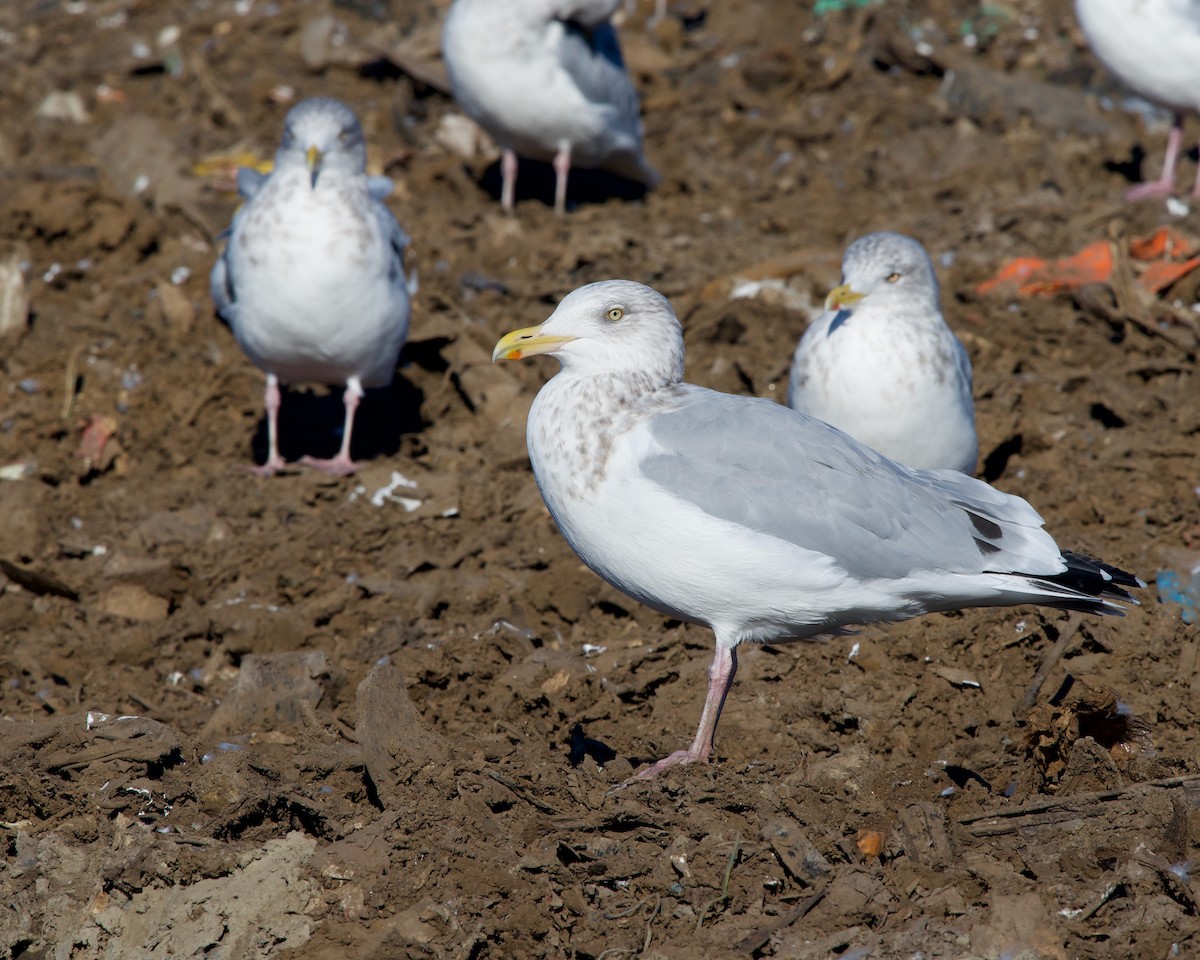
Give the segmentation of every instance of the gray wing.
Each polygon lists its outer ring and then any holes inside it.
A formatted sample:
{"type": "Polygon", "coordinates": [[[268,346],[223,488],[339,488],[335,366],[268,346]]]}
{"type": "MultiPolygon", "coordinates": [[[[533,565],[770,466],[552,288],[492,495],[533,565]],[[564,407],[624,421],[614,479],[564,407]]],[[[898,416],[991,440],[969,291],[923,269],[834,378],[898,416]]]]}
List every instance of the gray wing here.
{"type": "Polygon", "coordinates": [[[229,277],[225,250],[218,257],[210,273],[210,290],[218,315],[229,324],[233,324],[237,309],[233,287],[229,277]]]}
{"type": "Polygon", "coordinates": [[[405,251],[410,243],[410,239],[388,207],[376,198],[373,203],[375,214],[382,228],[383,234],[389,245],[394,261],[394,267],[403,277],[403,260],[405,251]]]}
{"type": "Polygon", "coordinates": [[[827,555],[853,575],[863,578],[898,578],[918,572],[941,570],[953,573],[1014,572],[1051,575],[1064,569],[1061,553],[1051,537],[1041,529],[1043,520],[1026,502],[952,470],[914,471],[895,463],[830,426],[768,400],[731,396],[694,387],[687,388],[680,406],[652,418],[647,427],[660,448],[640,461],[642,474],[674,496],[687,500],[708,514],[827,555]]]}
{"type": "Polygon", "coordinates": [[[611,107],[621,130],[639,144],[641,139],[641,127],[637,95],[625,67],[616,31],[607,21],[591,27],[569,20],[563,20],[565,29],[559,51],[559,62],[590,102],[611,107]]]}
{"type": "Polygon", "coordinates": [[[243,167],[238,169],[236,177],[236,184],[239,195],[245,200],[253,199],[270,176],[252,168],[243,167]]]}
{"type": "Polygon", "coordinates": [[[962,342],[955,335],[954,339],[955,351],[955,361],[960,380],[965,385],[965,389],[968,396],[973,396],[973,370],[968,352],[962,342]]]}
{"type": "Polygon", "coordinates": [[[374,200],[379,201],[384,201],[390,196],[394,188],[394,183],[389,177],[383,176],[367,176],[368,183],[367,187],[369,196],[374,200]]]}

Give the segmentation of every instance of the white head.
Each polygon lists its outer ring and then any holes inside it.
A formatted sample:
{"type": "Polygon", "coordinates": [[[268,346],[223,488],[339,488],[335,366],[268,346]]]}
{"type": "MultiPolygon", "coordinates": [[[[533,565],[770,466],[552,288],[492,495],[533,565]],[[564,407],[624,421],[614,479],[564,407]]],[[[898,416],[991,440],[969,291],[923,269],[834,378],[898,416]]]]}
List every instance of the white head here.
{"type": "Polygon", "coordinates": [[[579,375],[636,374],[663,384],[683,380],[684,350],[682,329],[667,299],[649,286],[626,280],[609,280],[584,285],[567,295],[544,324],[507,333],[496,345],[492,359],[519,359],[546,352],[558,358],[564,367],[579,375]]]}
{"type": "Polygon", "coordinates": [[[334,170],[354,175],[363,175],[366,163],[366,149],[362,130],[354,111],[339,101],[328,98],[310,98],[299,103],[289,111],[275,159],[275,167],[282,170],[308,168],[314,189],[322,172],[334,170]]]}
{"type": "Polygon", "coordinates": [[[915,307],[927,312],[936,312],[939,308],[939,287],[932,263],[923,246],[912,238],[894,232],[878,232],[861,237],[848,247],[842,260],[842,285],[830,292],[825,309],[849,308],[869,298],[871,305],[885,308],[901,302],[910,309],[915,307]]]}

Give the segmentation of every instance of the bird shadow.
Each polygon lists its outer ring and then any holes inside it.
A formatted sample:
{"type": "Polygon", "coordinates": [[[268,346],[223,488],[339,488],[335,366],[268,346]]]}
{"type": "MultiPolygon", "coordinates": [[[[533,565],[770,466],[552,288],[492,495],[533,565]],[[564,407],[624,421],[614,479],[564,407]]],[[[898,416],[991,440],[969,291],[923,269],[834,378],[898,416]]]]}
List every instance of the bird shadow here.
{"type": "Polygon", "coordinates": [[[570,732],[568,746],[568,761],[572,767],[577,767],[590,755],[598,765],[602,766],[616,758],[617,752],[612,748],[601,741],[589,737],[585,734],[582,724],[576,723],[570,732]]]}
{"type": "MultiPolygon", "coordinates": [[[[568,177],[567,198],[567,209],[586,204],[600,204],[612,199],[634,201],[643,199],[649,191],[644,184],[606,171],[572,168],[568,177]]],[[[535,199],[553,207],[556,185],[556,174],[551,163],[520,158],[514,201],[535,199]]],[[[496,201],[500,201],[502,181],[499,161],[494,161],[476,182],[496,201]]]]}
{"type": "MultiPolygon", "coordinates": [[[[1105,170],[1122,176],[1134,186],[1145,181],[1143,167],[1148,155],[1143,147],[1139,144],[1135,144],[1131,149],[1129,157],[1123,160],[1109,160],[1104,163],[1105,170]]],[[[1182,153],[1182,157],[1193,162],[1200,162],[1200,148],[1195,146],[1182,153]]]]}
{"type": "Polygon", "coordinates": [[[1135,144],[1132,148],[1128,158],[1120,160],[1105,160],[1104,167],[1106,171],[1120,175],[1133,185],[1142,182],[1142,170],[1147,154],[1143,147],[1139,144],[1135,144]]]}
{"type": "MultiPolygon", "coordinates": [[[[283,387],[279,420],[279,446],[282,457],[290,463],[306,456],[329,458],[336,454],[341,444],[345,413],[341,389],[295,389],[283,387]]],[[[388,387],[367,390],[356,412],[351,454],[355,460],[367,461],[397,455],[404,435],[420,432],[424,426],[420,411],[424,393],[399,375],[388,387]]],[[[251,442],[255,462],[265,462],[268,446],[266,417],[262,416],[251,442]]]]}

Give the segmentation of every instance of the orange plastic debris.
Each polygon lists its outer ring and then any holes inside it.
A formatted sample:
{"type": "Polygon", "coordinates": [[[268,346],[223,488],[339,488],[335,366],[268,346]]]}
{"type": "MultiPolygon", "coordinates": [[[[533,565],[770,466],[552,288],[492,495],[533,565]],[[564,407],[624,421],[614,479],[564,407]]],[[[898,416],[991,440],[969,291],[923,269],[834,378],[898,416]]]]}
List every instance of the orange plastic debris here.
{"type": "MultiPolygon", "coordinates": [[[[1014,292],[1020,297],[1045,296],[1075,289],[1089,283],[1107,283],[1111,281],[1113,270],[1113,246],[1107,241],[1095,241],[1071,256],[1053,260],[1031,257],[1021,257],[1007,263],[991,278],[977,285],[976,291],[982,295],[997,291],[1014,292]]],[[[1195,247],[1184,235],[1169,227],[1162,227],[1149,237],[1131,239],[1129,246],[1130,257],[1135,263],[1136,281],[1146,290],[1157,293],[1167,288],[1200,265],[1200,256],[1192,257],[1195,247]],[[1179,257],[1189,258],[1180,262],[1179,257]]]]}
{"type": "Polygon", "coordinates": [[[1142,273],[1138,276],[1137,281],[1142,287],[1152,292],[1157,293],[1169,287],[1182,277],[1200,265],[1200,257],[1196,257],[1180,263],[1166,262],[1159,262],[1148,264],[1142,273]]]}
{"type": "Polygon", "coordinates": [[[1190,257],[1194,251],[1193,246],[1184,235],[1170,227],[1161,227],[1149,237],[1133,239],[1130,243],[1130,254],[1133,259],[1143,261],[1159,260],[1170,257],[1190,257]]]}

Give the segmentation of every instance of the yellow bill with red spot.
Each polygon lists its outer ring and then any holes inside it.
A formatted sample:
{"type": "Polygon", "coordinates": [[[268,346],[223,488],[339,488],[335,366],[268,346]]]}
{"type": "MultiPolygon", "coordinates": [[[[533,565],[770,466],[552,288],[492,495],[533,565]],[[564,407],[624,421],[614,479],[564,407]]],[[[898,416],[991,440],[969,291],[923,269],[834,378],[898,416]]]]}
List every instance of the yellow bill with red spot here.
{"type": "Polygon", "coordinates": [[[865,294],[857,292],[848,284],[842,284],[831,290],[825,301],[825,308],[828,312],[850,307],[864,299],[865,294]]]}
{"type": "Polygon", "coordinates": [[[549,353],[562,344],[575,340],[576,337],[542,333],[544,323],[536,326],[518,329],[507,334],[498,341],[493,351],[492,360],[519,360],[529,356],[549,353]]]}

